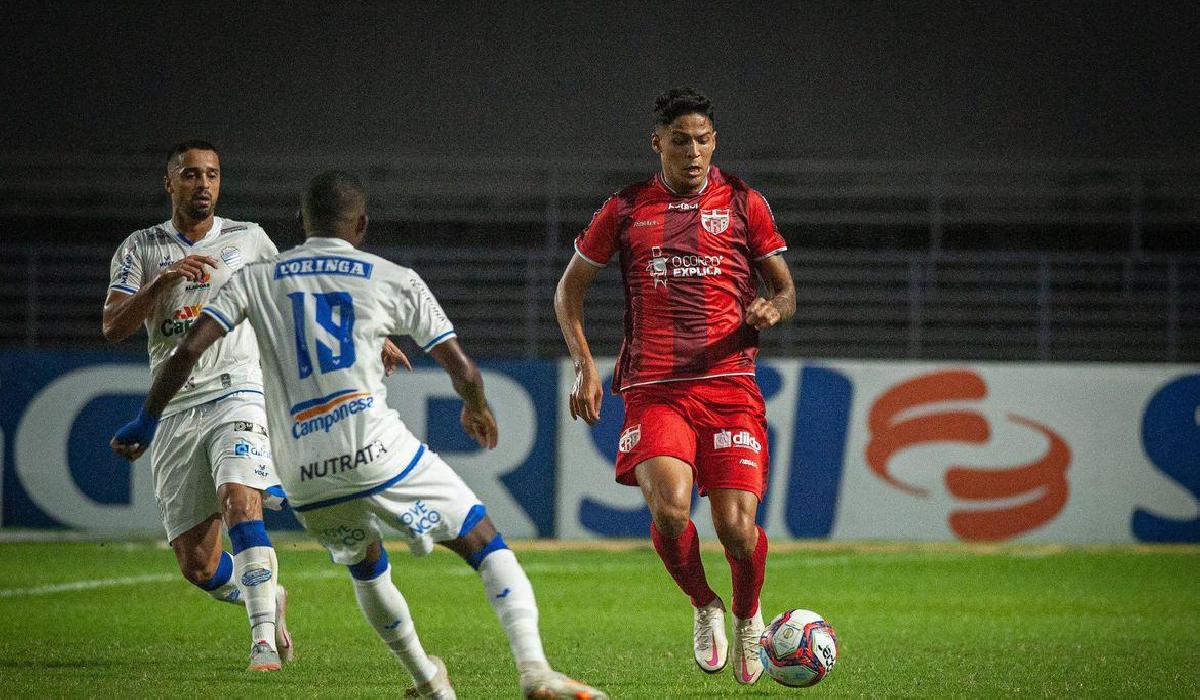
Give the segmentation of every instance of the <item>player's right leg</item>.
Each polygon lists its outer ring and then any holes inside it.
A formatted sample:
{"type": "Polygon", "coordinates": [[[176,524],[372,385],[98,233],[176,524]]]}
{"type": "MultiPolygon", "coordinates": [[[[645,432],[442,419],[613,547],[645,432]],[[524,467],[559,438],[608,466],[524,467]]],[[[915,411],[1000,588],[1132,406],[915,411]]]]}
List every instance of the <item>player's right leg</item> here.
{"type": "MultiPolygon", "coordinates": [[[[544,652],[538,625],[539,612],[532,587],[522,567],[499,533],[482,505],[477,502],[466,514],[459,528],[460,537],[440,543],[458,554],[479,573],[484,586],[484,591],[506,634],[519,673],[523,696],[540,700],[607,700],[604,692],[554,670],[549,664],[544,652]]],[[[474,493],[466,492],[474,500],[474,493]]]]}
{"type": "Polygon", "coordinates": [[[699,668],[707,673],[717,673],[725,668],[728,658],[728,642],[725,629],[724,603],[708,584],[700,554],[697,530],[690,516],[693,475],[690,465],[674,457],[658,456],[640,462],[635,469],[638,483],[651,512],[651,537],[656,551],[673,579],[683,592],[688,595],[693,607],[693,657],[699,668]]]}
{"type": "Polygon", "coordinates": [[[437,657],[427,655],[419,639],[405,598],[392,581],[390,563],[374,518],[369,509],[368,497],[312,509],[298,506],[294,512],[309,534],[318,540],[329,552],[334,562],[346,565],[353,582],[356,601],[365,619],[413,679],[415,687],[409,689],[408,696],[453,700],[456,696],[448,678],[445,666],[437,657]]]}

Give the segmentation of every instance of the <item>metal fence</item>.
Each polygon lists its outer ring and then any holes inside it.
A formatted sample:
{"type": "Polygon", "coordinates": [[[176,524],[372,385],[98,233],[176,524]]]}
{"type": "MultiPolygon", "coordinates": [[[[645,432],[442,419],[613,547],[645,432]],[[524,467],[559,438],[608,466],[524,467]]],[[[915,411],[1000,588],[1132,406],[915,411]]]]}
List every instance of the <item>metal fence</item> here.
{"type": "MultiPolygon", "coordinates": [[[[787,254],[797,283],[798,308],[794,321],[763,334],[763,349],[771,354],[808,357],[1200,362],[1200,256],[1134,256],[1119,254],[867,252],[800,250],[787,254]]],[[[488,357],[555,357],[564,353],[552,306],[553,289],[569,256],[567,251],[520,248],[462,249],[421,247],[374,250],[419,271],[445,306],[471,353],[488,357]]],[[[98,245],[61,247],[47,252],[0,248],[0,343],[36,347],[101,345],[100,311],[106,291],[109,248],[98,245]]],[[[616,263],[598,276],[585,308],[586,329],[596,353],[615,353],[622,331],[623,294],[616,263]]]]}
{"type": "MultiPolygon", "coordinates": [[[[797,281],[798,309],[795,321],[763,335],[767,352],[808,357],[1188,361],[1200,358],[1200,164],[1129,161],[1032,163],[820,161],[723,161],[767,194],[791,250],[787,256],[797,281]]],[[[476,355],[496,357],[552,357],[563,353],[551,303],[554,286],[571,252],[570,241],[609,191],[646,177],[650,161],[461,160],[361,158],[348,160],[292,157],[226,157],[221,209],[241,219],[277,222],[292,220],[300,188],[311,174],[334,163],[363,175],[371,195],[372,220],[414,232],[434,230],[475,238],[470,242],[404,235],[417,244],[375,250],[419,270],[453,316],[465,342],[476,355]]],[[[101,344],[100,313],[110,257],[124,232],[109,232],[101,244],[65,244],[25,231],[5,230],[7,243],[0,244],[0,344],[42,346],[101,344]]],[[[0,155],[0,220],[83,220],[100,232],[113,221],[158,221],[166,217],[159,156],[75,157],[41,154],[0,155]]],[[[604,271],[589,296],[585,321],[596,352],[617,351],[623,306],[618,272],[604,271]]]]}

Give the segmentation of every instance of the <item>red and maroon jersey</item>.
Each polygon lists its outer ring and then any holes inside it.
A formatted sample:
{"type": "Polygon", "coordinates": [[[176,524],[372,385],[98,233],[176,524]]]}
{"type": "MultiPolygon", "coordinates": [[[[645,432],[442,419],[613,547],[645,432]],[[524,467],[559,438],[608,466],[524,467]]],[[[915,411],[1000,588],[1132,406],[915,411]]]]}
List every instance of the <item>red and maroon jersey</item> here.
{"type": "Polygon", "coordinates": [[[624,338],[613,380],[614,392],[644,384],[754,373],[754,362],[758,347],[758,332],[744,323],[745,309],[756,296],[755,262],[787,250],[764,197],[737,178],[711,167],[704,187],[697,194],[677,195],[666,186],[660,174],[619,191],[607,200],[575,242],[575,250],[586,262],[603,267],[618,250],[625,288],[624,338]]]}

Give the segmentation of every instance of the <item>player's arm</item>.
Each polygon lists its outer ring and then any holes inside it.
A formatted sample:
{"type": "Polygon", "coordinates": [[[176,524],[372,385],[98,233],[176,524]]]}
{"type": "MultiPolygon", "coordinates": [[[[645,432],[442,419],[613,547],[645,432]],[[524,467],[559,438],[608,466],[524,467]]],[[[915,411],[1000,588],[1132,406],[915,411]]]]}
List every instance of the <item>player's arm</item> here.
{"type": "Polygon", "coordinates": [[[555,313],[574,366],[575,380],[571,393],[569,403],[572,420],[581,417],[589,424],[595,424],[599,419],[603,396],[602,385],[583,328],[583,301],[587,291],[600,269],[576,253],[572,258],[557,285],[554,300],[555,313]]]}
{"type": "Polygon", "coordinates": [[[459,418],[465,432],[482,446],[490,449],[496,446],[498,438],[498,429],[495,419],[487,402],[481,373],[477,366],[465,352],[455,338],[451,337],[438,343],[428,351],[450,377],[454,389],[463,400],[464,404],[459,418]]]}
{"type": "Polygon", "coordinates": [[[189,255],[168,267],[150,282],[133,294],[110,289],[105,301],[102,322],[102,333],[107,340],[114,343],[126,340],[151,315],[160,296],[183,278],[193,282],[205,276],[205,266],[216,268],[216,260],[209,256],[189,255]]]}
{"type": "Polygon", "coordinates": [[[201,315],[191,327],[181,342],[156,376],[142,409],[135,419],[118,430],[109,443],[115,453],[132,461],[138,458],[151,443],[159,420],[165,407],[187,380],[200,356],[214,343],[226,334],[221,324],[208,315],[201,315]]]}
{"type": "Polygon", "coordinates": [[[745,321],[757,330],[762,331],[792,317],[795,312],[795,290],[794,283],[789,267],[781,255],[772,255],[759,261],[757,267],[770,296],[768,298],[758,297],[747,307],[745,321]]]}

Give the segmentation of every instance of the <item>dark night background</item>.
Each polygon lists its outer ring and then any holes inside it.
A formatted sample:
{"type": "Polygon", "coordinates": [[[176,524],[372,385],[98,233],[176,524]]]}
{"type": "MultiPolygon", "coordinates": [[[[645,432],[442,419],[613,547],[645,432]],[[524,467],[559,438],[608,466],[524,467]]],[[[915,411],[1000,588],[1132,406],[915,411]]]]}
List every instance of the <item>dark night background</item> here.
{"type": "Polygon", "coordinates": [[[1102,2],[495,3],[122,3],[16,3],[7,5],[1,35],[5,56],[0,114],[6,151],[157,152],[182,136],[203,135],[230,152],[587,158],[644,156],[650,104],[659,91],[675,84],[696,84],[714,98],[725,158],[1180,158],[1198,153],[1200,94],[1200,3],[1102,2]]]}

